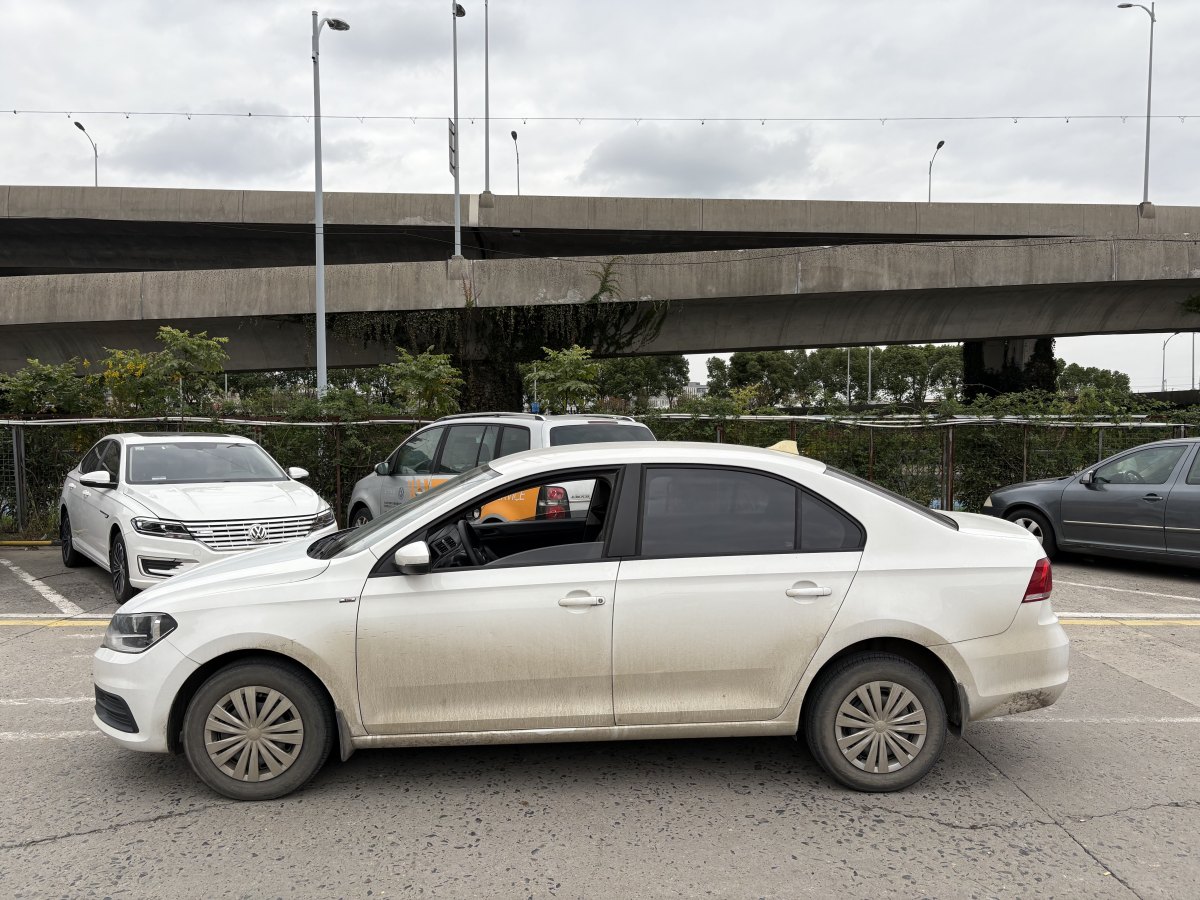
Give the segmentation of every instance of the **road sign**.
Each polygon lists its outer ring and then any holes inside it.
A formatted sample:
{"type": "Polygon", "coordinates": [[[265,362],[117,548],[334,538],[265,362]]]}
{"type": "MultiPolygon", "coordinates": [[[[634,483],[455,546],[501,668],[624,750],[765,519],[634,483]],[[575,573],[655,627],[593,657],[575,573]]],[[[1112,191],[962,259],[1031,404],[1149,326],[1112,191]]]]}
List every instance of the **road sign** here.
{"type": "Polygon", "coordinates": [[[449,168],[450,174],[455,174],[458,166],[457,139],[455,124],[453,119],[448,119],[449,168]]]}

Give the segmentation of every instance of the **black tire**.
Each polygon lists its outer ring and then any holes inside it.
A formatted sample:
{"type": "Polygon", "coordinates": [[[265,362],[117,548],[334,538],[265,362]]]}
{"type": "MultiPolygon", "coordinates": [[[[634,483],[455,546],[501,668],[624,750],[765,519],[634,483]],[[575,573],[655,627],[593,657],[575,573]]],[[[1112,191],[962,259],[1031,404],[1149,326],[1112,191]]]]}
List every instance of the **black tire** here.
{"type": "Polygon", "coordinates": [[[1047,558],[1054,559],[1058,554],[1058,547],[1054,531],[1048,520],[1040,512],[1027,508],[1021,508],[1005,514],[1005,518],[1009,521],[1019,524],[1039,539],[1047,558]]]}
{"type": "Polygon", "coordinates": [[[74,546],[69,516],[64,508],[60,516],[60,538],[62,561],[65,568],[74,568],[82,566],[88,562],[87,558],[77,551],[74,546]]]}
{"type": "MultiPolygon", "coordinates": [[[[811,689],[811,701],[804,726],[808,746],[818,762],[838,782],[855,790],[869,792],[889,792],[907,788],[925,776],[940,757],[946,736],[947,716],[942,696],[927,673],[910,661],[890,653],[866,653],[848,658],[822,675],[811,689]],[[917,734],[889,744],[886,739],[876,737],[874,727],[865,725],[874,717],[860,713],[865,727],[857,730],[841,723],[853,720],[839,714],[845,703],[862,710],[863,704],[854,695],[873,683],[881,683],[905,689],[916,705],[900,696],[901,710],[913,710],[905,718],[923,714],[925,729],[922,741],[917,734]],[[839,746],[839,739],[856,738],[861,736],[859,744],[849,744],[847,753],[839,746]],[[903,757],[894,749],[905,742],[913,752],[903,757]],[[882,748],[882,763],[871,755],[876,745],[882,748]],[[872,772],[871,765],[889,770],[872,772]]],[[[875,688],[885,707],[893,696],[886,686],[875,688]]]]}
{"type": "Polygon", "coordinates": [[[371,521],[373,517],[369,509],[363,505],[358,505],[352,511],[348,525],[352,528],[357,528],[371,521]]]}
{"type": "Polygon", "coordinates": [[[134,597],[139,591],[131,586],[129,580],[129,562],[125,544],[122,536],[118,530],[113,535],[110,542],[109,555],[109,568],[114,597],[118,604],[123,604],[134,597]]]}
{"type": "MultiPolygon", "coordinates": [[[[189,703],[183,722],[183,749],[191,768],[202,781],[216,792],[232,799],[250,801],[277,799],[301,788],[317,774],[331,752],[335,730],[333,713],[321,685],[308,673],[284,663],[259,659],[234,663],[216,672],[204,682],[189,703]],[[245,759],[244,769],[248,775],[252,767],[261,780],[251,781],[227,770],[210,756],[205,740],[207,724],[217,707],[233,693],[252,690],[257,704],[267,704],[271,692],[277,692],[293,706],[273,726],[292,724],[298,719],[300,732],[299,751],[294,751],[297,742],[284,739],[272,745],[295,755],[283,764],[280,757],[271,756],[271,760],[284,768],[277,774],[272,774],[267,762],[268,749],[260,749],[266,742],[234,754],[225,764],[236,770],[245,759]]],[[[213,732],[238,735],[232,728],[227,732],[213,732]]]]}

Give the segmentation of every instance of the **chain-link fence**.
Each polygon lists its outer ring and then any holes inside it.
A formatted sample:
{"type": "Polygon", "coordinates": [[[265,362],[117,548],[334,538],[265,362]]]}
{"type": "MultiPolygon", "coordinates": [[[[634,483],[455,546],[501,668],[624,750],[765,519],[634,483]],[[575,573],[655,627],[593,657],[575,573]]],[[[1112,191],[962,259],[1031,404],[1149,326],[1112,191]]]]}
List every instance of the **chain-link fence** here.
{"type": "MultiPolygon", "coordinates": [[[[716,441],[764,447],[786,438],[797,441],[799,452],[870,480],[927,506],[979,510],[988,493],[1003,485],[1073,472],[1129,447],[1161,439],[1186,436],[1193,426],[1160,422],[1085,422],[1043,419],[839,419],[831,417],[751,416],[727,419],[658,414],[644,419],[660,440],[716,441]]],[[[301,466],[310,472],[309,486],[330,502],[341,520],[353,486],[421,423],[410,419],[351,422],[281,422],[264,420],[169,419],[8,420],[0,422],[0,534],[56,535],[59,499],[65,473],[75,466],[89,447],[106,434],[139,430],[231,433],[247,436],[261,444],[283,466],[301,466]]]]}

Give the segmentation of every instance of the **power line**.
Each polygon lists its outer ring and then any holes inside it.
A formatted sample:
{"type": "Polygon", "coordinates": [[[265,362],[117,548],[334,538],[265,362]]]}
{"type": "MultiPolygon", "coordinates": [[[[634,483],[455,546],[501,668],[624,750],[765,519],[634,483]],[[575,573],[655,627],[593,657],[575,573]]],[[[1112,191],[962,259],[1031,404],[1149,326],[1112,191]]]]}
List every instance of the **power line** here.
{"type": "MultiPolygon", "coordinates": [[[[703,125],[709,123],[814,123],[878,123],[885,125],[890,122],[968,122],[991,121],[1064,121],[1067,125],[1073,120],[1096,121],[1112,121],[1145,120],[1145,114],[1104,114],[1058,115],[1037,114],[1031,115],[900,116],[636,116],[574,115],[552,116],[516,115],[491,115],[491,120],[506,122],[575,122],[581,125],[586,122],[617,123],[687,123],[703,125]]],[[[84,116],[163,117],[179,118],[296,119],[312,120],[312,114],[282,112],[226,111],[199,112],[174,110],[74,110],[12,109],[12,115],[80,117],[84,116]]],[[[322,114],[321,118],[333,120],[381,121],[444,122],[445,116],[438,115],[384,114],[322,114]]],[[[1177,119],[1184,124],[1188,118],[1199,118],[1198,114],[1153,114],[1150,119],[1177,119]]],[[[462,116],[472,124],[484,116],[462,116]]]]}

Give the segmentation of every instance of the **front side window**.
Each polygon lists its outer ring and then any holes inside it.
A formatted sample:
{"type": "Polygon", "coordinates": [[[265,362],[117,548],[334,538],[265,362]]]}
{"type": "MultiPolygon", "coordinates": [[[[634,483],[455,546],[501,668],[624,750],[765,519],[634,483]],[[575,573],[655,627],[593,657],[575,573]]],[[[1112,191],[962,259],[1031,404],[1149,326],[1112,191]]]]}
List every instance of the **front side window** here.
{"type": "Polygon", "coordinates": [[[671,557],[741,555],[796,552],[798,488],[792,484],[761,474],[732,469],[676,468],[652,468],[646,470],[643,489],[641,554],[648,557],[671,557]]]}
{"type": "Polygon", "coordinates": [[[1156,447],[1150,447],[1136,451],[1104,465],[1095,471],[1094,481],[1099,484],[1134,484],[1161,485],[1166,483],[1186,449],[1186,445],[1168,445],[1156,447]]]}
{"type": "Polygon", "coordinates": [[[120,468],[120,444],[116,441],[109,441],[102,453],[100,461],[100,466],[108,473],[115,483],[118,479],[120,468]]]}
{"type": "Polygon", "coordinates": [[[79,470],[81,474],[87,474],[96,471],[100,468],[100,454],[108,442],[102,441],[90,449],[84,456],[79,465],[79,470]]]}
{"type": "Polygon", "coordinates": [[[273,459],[257,444],[218,441],[166,442],[130,445],[127,451],[127,483],[132,484],[165,484],[282,481],[289,478],[273,459]]]}
{"type": "Polygon", "coordinates": [[[396,475],[431,474],[435,456],[445,428],[439,427],[426,430],[412,437],[400,447],[396,455],[391,474],[396,475]]]}

